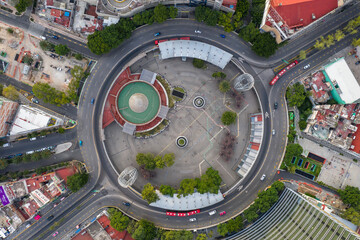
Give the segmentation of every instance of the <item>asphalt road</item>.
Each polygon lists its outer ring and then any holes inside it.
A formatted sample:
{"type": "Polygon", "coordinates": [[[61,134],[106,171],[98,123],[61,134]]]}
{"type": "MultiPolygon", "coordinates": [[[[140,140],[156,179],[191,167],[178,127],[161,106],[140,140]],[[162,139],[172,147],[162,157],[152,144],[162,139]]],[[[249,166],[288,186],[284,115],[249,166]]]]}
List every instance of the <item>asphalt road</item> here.
{"type": "MultiPolygon", "coordinates": [[[[196,216],[198,222],[190,223],[187,218],[172,218],[166,219],[164,210],[154,208],[149,206],[130,190],[118,187],[116,175],[106,158],[101,141],[102,131],[99,127],[99,118],[106,91],[117,74],[130,59],[145,49],[153,47],[154,32],[162,31],[162,38],[189,36],[193,39],[212,43],[232,53],[236,56],[240,56],[253,66],[266,68],[275,66],[280,63],[281,59],[290,57],[302,48],[312,45],[316,38],[330,31],[349,19],[355,17],[355,13],[359,12],[359,4],[346,10],[341,14],[329,16],[327,20],[315,30],[311,31],[295,41],[289,43],[267,60],[254,55],[247,44],[230,32],[224,40],[218,36],[224,33],[220,28],[209,27],[190,20],[173,20],[160,24],[142,27],[134,32],[132,37],[110,53],[102,56],[89,79],[85,84],[78,114],[79,123],[78,130],[78,139],[85,143],[81,149],[84,160],[87,164],[91,173],[90,183],[71,201],[74,205],[82,198],[86,198],[87,194],[97,183],[117,193],[106,198],[110,200],[120,197],[133,200],[132,211],[128,212],[130,216],[137,218],[144,217],[163,227],[180,228],[200,228],[219,223],[236,214],[252,202],[259,190],[264,188],[272,182],[278,164],[281,159],[282,150],[285,145],[287,124],[286,109],[284,98],[284,94],[287,84],[295,77],[291,74],[302,72],[302,64],[289,71],[276,85],[271,88],[267,85],[270,79],[262,80],[255,76],[255,84],[262,104],[263,112],[269,112],[269,118],[264,119],[265,128],[261,150],[257,161],[247,177],[243,181],[243,188],[241,192],[235,191],[228,195],[224,201],[207,209],[202,209],[202,213],[196,216]],[[214,209],[229,212],[223,217],[216,216],[209,218],[208,211],[214,209]],[[279,102],[279,108],[274,112],[273,101],[279,102]],[[258,180],[264,172],[268,177],[262,182],[258,180]],[[195,29],[200,29],[203,33],[199,35],[193,34],[195,29]],[[95,97],[96,101],[95,105],[90,105],[90,100],[95,97]],[[275,136],[270,135],[272,128],[276,131],[275,136]]],[[[331,53],[327,50],[319,53],[324,58],[329,57],[331,53]]],[[[28,239],[35,234],[35,229],[31,235],[21,235],[21,239],[28,239]]],[[[65,214],[71,211],[71,207],[61,210],[65,214]]],[[[251,66],[245,64],[246,69],[252,73],[251,66]]],[[[314,57],[309,57],[304,63],[314,60],[314,57]]],[[[342,41],[333,46],[340,48],[342,41]]],[[[44,229],[47,224],[43,224],[39,229],[44,229]]],[[[61,217],[56,215],[54,221],[61,217]]],[[[80,45],[74,48],[81,49],[80,45]]]]}
{"type": "Polygon", "coordinates": [[[30,139],[26,139],[19,141],[15,142],[11,142],[9,147],[0,147],[0,158],[7,157],[5,156],[20,154],[20,153],[24,154],[28,151],[34,151],[45,147],[54,146],[62,143],[69,142],[73,141],[75,137],[76,139],[77,133],[76,128],[75,128],[67,130],[64,134],[55,133],[51,134],[50,134],[43,138],[39,137],[38,136],[36,140],[32,141],[28,140],[30,139]]]}

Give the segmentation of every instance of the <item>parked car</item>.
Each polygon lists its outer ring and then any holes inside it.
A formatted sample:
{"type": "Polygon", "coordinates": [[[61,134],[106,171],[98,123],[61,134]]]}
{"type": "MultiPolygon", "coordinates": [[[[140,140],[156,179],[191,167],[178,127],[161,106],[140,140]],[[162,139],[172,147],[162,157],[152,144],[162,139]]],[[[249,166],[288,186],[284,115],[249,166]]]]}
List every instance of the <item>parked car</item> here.
{"type": "Polygon", "coordinates": [[[310,64],[306,64],[308,65],[304,66],[303,70],[304,68],[304,70],[309,68],[310,66],[310,64]]]}
{"type": "Polygon", "coordinates": [[[212,211],[211,212],[210,210],[209,215],[213,215],[218,211],[214,210],[212,211]]]}
{"type": "Polygon", "coordinates": [[[260,179],[262,181],[267,177],[265,176],[267,175],[263,174],[260,179]]]}
{"type": "Polygon", "coordinates": [[[126,206],[129,206],[132,205],[128,202],[123,202],[122,204],[126,206]]]}
{"type": "Polygon", "coordinates": [[[9,147],[10,145],[10,143],[5,143],[5,145],[4,143],[2,147],[9,147]]]}
{"type": "Polygon", "coordinates": [[[58,36],[54,35],[53,34],[53,39],[59,40],[58,39],[60,38],[58,36]]]}
{"type": "Polygon", "coordinates": [[[199,30],[195,30],[195,33],[201,34],[201,31],[199,30]]]}
{"type": "Polygon", "coordinates": [[[54,236],[54,237],[58,235],[58,232],[56,232],[51,235],[54,236]]]}
{"type": "Polygon", "coordinates": [[[158,32],[154,34],[155,37],[158,36],[162,35],[161,34],[161,32],[158,32]]]}
{"type": "Polygon", "coordinates": [[[34,141],[38,138],[34,137],[29,139],[30,141],[34,141]]]}
{"type": "Polygon", "coordinates": [[[221,211],[219,215],[222,216],[226,214],[226,211],[222,211],[222,213],[221,211]]]}
{"type": "Polygon", "coordinates": [[[190,218],[189,221],[192,222],[196,221],[196,218],[190,218]]]}
{"type": "Polygon", "coordinates": [[[226,38],[226,37],[224,34],[220,34],[221,39],[222,38],[226,38]]]}

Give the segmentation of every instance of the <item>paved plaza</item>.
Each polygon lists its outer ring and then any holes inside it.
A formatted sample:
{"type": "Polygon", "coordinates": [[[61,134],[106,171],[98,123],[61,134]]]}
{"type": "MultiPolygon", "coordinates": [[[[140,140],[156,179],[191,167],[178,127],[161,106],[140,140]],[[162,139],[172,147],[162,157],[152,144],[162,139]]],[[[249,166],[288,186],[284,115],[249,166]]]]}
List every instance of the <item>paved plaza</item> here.
{"type": "MultiPolygon", "coordinates": [[[[131,73],[140,73],[143,68],[160,74],[170,83],[171,87],[181,86],[186,92],[186,97],[182,102],[178,102],[174,108],[170,110],[167,116],[170,124],[165,131],[158,135],[149,139],[136,139],[132,136],[123,133],[121,128],[115,121],[105,128],[106,146],[110,158],[119,172],[128,166],[139,168],[135,160],[136,154],[140,152],[145,153],[151,152],[155,155],[170,153],[175,153],[175,163],[172,167],[155,170],[156,176],[148,180],[154,185],[166,184],[177,188],[182,179],[198,177],[205,172],[208,167],[212,167],[218,170],[224,182],[222,186],[223,192],[235,182],[240,176],[234,171],[248,143],[250,125],[249,120],[250,114],[260,112],[257,98],[253,89],[244,93],[241,107],[236,109],[233,99],[230,95],[221,93],[218,89],[219,81],[210,76],[215,72],[222,70],[207,63],[207,69],[197,69],[193,67],[191,58],[184,62],[177,58],[160,61],[155,51],[134,64],[131,68],[131,73]],[[234,156],[227,162],[219,157],[220,143],[228,130],[236,137],[234,156]],[[235,110],[239,115],[238,122],[229,127],[223,126],[220,120],[222,113],[227,110],[235,110]],[[205,109],[195,109],[192,102],[195,96],[202,96],[206,102],[205,109]],[[175,141],[178,136],[185,136],[189,141],[188,146],[182,149],[176,146],[175,141]]],[[[227,80],[232,80],[241,73],[231,63],[223,70],[227,75],[227,80]]],[[[140,191],[147,181],[140,174],[133,187],[140,191]]]]}

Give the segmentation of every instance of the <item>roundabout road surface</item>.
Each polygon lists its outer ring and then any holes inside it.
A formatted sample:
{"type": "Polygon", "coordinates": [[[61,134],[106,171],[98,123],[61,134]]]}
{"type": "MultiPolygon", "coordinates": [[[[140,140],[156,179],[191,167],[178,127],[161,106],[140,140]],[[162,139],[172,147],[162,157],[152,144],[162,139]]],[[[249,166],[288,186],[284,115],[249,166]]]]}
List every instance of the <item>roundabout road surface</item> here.
{"type": "MultiPolygon", "coordinates": [[[[136,219],[145,218],[153,222],[158,226],[166,228],[188,229],[203,228],[220,223],[236,215],[254,200],[258,192],[270,184],[273,180],[286,143],[287,127],[287,111],[284,97],[287,85],[294,78],[294,74],[298,75],[305,74],[301,67],[311,61],[311,57],[290,71],[271,88],[268,84],[269,79],[260,79],[251,66],[263,66],[260,72],[279,63],[281,59],[286,58],[299,51],[299,46],[304,47],[313,44],[313,39],[300,45],[294,42],[286,46],[289,50],[285,52],[276,54],[268,60],[259,57],[253,54],[247,45],[234,34],[227,34],[227,38],[223,39],[218,35],[224,32],[219,28],[209,27],[199,23],[187,20],[173,20],[160,24],[156,24],[140,28],[135,31],[130,39],[124,42],[121,46],[102,56],[85,84],[79,104],[78,119],[78,140],[82,140],[84,143],[81,149],[84,160],[87,165],[91,175],[90,182],[80,191],[67,200],[68,207],[55,215],[54,222],[65,217],[62,227],[63,231],[58,234],[57,239],[74,227],[79,220],[73,210],[77,203],[82,202],[91,195],[90,190],[104,188],[110,193],[104,197],[103,206],[112,203],[119,207],[130,216],[136,219]],[[99,126],[100,117],[107,90],[117,75],[131,59],[144,51],[154,47],[154,40],[153,33],[162,31],[162,38],[185,36],[190,36],[192,40],[196,40],[209,43],[231,53],[236,57],[241,56],[245,61],[243,66],[255,79],[255,87],[261,102],[263,113],[268,112],[270,117],[264,119],[264,132],[261,150],[256,162],[246,178],[242,182],[243,187],[241,191],[234,191],[225,197],[224,201],[210,207],[203,209],[201,213],[196,215],[197,221],[189,223],[188,218],[171,217],[167,219],[164,210],[149,206],[141,197],[129,189],[122,189],[117,182],[117,176],[107,159],[101,139],[102,131],[99,126]],[[207,213],[213,209],[217,209],[228,213],[222,217],[215,215],[211,219],[207,213]],[[131,207],[128,209],[121,205],[121,201],[128,201],[132,203],[131,207]],[[264,182],[259,181],[260,176],[265,173],[268,177],[264,182]],[[274,102],[279,102],[279,108],[275,111],[272,106],[274,102]],[[201,29],[202,35],[194,34],[195,29],[201,29]],[[272,129],[276,129],[276,133],[273,137],[271,133],[272,129]],[[91,98],[95,98],[95,105],[91,104],[91,98]]],[[[36,234],[43,232],[51,223],[43,222],[30,231],[23,232],[17,239],[29,239],[36,234]]],[[[92,213],[87,211],[95,206],[100,206],[98,201],[88,201],[86,208],[79,210],[85,216],[92,213]]],[[[333,53],[339,47],[341,41],[322,54],[318,63],[333,53]]],[[[350,44],[351,38],[344,39],[350,44]]],[[[337,27],[343,22],[337,21],[337,27]]],[[[51,237],[50,232],[44,235],[51,237]]],[[[260,68],[254,68],[258,73],[260,68]]]]}

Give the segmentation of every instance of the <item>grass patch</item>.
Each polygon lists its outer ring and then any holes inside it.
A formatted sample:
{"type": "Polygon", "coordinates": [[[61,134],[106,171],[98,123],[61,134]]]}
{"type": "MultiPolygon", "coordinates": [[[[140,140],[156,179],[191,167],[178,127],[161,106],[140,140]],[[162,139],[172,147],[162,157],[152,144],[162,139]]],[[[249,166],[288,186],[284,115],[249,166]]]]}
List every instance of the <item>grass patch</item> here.
{"type": "Polygon", "coordinates": [[[300,170],[313,175],[317,178],[321,170],[322,164],[316,161],[309,158],[304,157],[300,156],[302,157],[298,157],[293,165],[291,162],[292,157],[288,159],[285,159],[285,164],[291,168],[299,169],[300,170]],[[315,163],[316,167],[314,172],[310,170],[310,169],[313,163],[314,165],[315,163]],[[308,160],[309,164],[307,169],[303,167],[308,160]],[[300,160],[301,158],[303,161],[300,167],[297,165],[300,160]]]}
{"type": "Polygon", "coordinates": [[[165,89],[167,93],[169,101],[169,108],[173,108],[174,106],[174,101],[173,97],[171,93],[171,89],[170,86],[166,80],[161,77],[162,76],[157,75],[156,78],[163,86],[165,89]]]}

